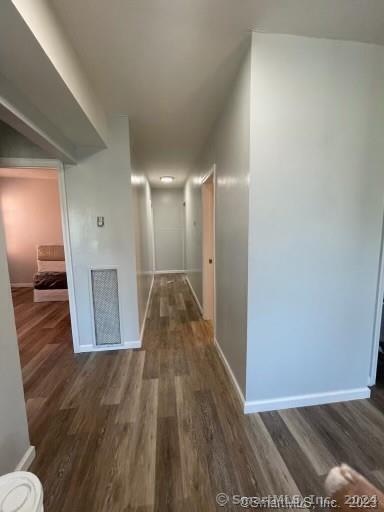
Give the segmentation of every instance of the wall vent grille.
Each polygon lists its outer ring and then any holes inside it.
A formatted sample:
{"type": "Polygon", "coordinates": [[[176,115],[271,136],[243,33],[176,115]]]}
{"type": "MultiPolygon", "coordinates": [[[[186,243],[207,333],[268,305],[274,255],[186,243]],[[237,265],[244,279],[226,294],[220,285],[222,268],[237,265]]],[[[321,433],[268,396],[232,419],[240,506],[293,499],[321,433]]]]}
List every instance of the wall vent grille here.
{"type": "Polygon", "coordinates": [[[117,269],[93,269],[91,273],[92,296],[93,304],[94,321],[96,345],[108,345],[121,344],[120,318],[119,307],[118,280],[117,269]]]}

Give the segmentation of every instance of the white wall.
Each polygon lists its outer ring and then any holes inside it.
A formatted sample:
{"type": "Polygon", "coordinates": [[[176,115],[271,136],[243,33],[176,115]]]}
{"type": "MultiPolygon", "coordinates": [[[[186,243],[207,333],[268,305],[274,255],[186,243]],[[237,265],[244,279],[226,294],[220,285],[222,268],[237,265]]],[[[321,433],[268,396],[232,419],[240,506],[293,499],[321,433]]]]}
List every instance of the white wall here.
{"type": "MultiPolygon", "coordinates": [[[[197,166],[201,176],[206,175],[216,163],[215,233],[216,307],[216,338],[241,388],[245,393],[246,367],[247,318],[248,213],[249,181],[250,88],[250,52],[248,51],[243,61],[235,82],[209,140],[197,166]]],[[[200,265],[202,260],[197,257],[197,251],[201,250],[201,241],[197,244],[196,237],[201,235],[201,188],[193,188],[199,182],[195,177],[188,181],[185,191],[187,213],[187,258],[188,266],[200,265]],[[194,220],[200,223],[193,227],[194,220]]],[[[193,283],[196,293],[201,293],[201,275],[197,272],[193,283]],[[195,284],[199,275],[199,283],[195,284]]]]}
{"type": "Polygon", "coordinates": [[[248,53],[241,68],[232,92],[227,101],[226,106],[217,126],[215,137],[216,191],[215,217],[216,239],[216,337],[238,382],[241,389],[245,390],[246,345],[247,335],[247,279],[248,247],[249,147],[250,105],[250,54],[248,53]]]}
{"type": "Polygon", "coordinates": [[[153,234],[153,217],[151,199],[151,191],[149,183],[145,176],[139,175],[132,175],[131,181],[132,185],[133,216],[134,224],[136,255],[136,272],[138,299],[139,323],[142,328],[150,291],[154,274],[154,257],[153,234]]]}
{"type": "Polygon", "coordinates": [[[184,198],[183,189],[171,188],[154,188],[152,192],[153,213],[154,221],[155,257],[155,261],[156,271],[180,270],[184,270],[184,205],[183,207],[184,198]]]}
{"type": "Polygon", "coordinates": [[[11,178],[0,177],[0,210],[4,225],[10,279],[12,284],[32,283],[34,273],[37,271],[37,262],[36,247],[41,244],[63,244],[60,203],[57,177],[47,179],[11,178]]]}
{"type": "Polygon", "coordinates": [[[256,402],[256,407],[276,408],[280,404],[272,401],[296,396],[320,394],[309,398],[309,403],[329,400],[324,393],[358,389],[366,390],[370,360],[383,212],[384,171],[384,110],[382,96],[384,81],[384,48],[365,44],[280,35],[253,34],[252,74],[251,157],[248,304],[248,332],[246,400],[256,402]]]}
{"type": "Polygon", "coordinates": [[[200,176],[197,174],[189,178],[186,183],[184,191],[185,211],[185,268],[187,276],[201,305],[203,304],[202,291],[202,208],[201,185],[200,176]]]}
{"type": "Polygon", "coordinates": [[[91,319],[91,311],[89,281],[89,267],[110,266],[117,266],[119,273],[119,289],[122,314],[122,336],[123,342],[139,341],[139,331],[134,239],[132,215],[131,178],[128,117],[117,116],[109,120],[108,148],[80,162],[75,166],[65,166],[65,179],[69,218],[69,228],[71,240],[76,302],[80,344],[86,346],[92,344],[93,334],[91,319]],[[105,226],[101,228],[97,227],[96,220],[97,216],[105,216],[105,226]]]}
{"type": "Polygon", "coordinates": [[[0,219],[0,326],[0,349],[1,353],[0,362],[0,475],[14,470],[30,446],[27,422],[18,347],[10,289],[5,247],[5,243],[2,224],[0,219]]]}

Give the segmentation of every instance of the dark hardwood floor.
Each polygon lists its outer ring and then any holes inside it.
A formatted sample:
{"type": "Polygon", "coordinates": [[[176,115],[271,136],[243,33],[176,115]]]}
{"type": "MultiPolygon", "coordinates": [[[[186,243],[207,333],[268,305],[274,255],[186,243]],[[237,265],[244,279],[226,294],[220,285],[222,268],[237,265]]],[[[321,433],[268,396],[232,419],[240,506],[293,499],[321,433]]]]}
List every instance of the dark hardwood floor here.
{"type": "Polygon", "coordinates": [[[146,329],[143,349],[137,350],[76,355],[72,353],[68,305],[61,303],[32,304],[32,290],[18,289],[13,292],[31,440],[38,452],[31,470],[38,475],[44,486],[46,512],[143,512],[241,510],[239,505],[218,506],[215,501],[216,493],[250,496],[277,494],[323,494],[324,476],[333,465],[345,461],[364,474],[380,487],[384,488],[384,392],[375,388],[372,399],[353,402],[244,416],[225,370],[214,348],[210,324],[202,320],[183,276],[168,275],[156,278],[146,329]]]}

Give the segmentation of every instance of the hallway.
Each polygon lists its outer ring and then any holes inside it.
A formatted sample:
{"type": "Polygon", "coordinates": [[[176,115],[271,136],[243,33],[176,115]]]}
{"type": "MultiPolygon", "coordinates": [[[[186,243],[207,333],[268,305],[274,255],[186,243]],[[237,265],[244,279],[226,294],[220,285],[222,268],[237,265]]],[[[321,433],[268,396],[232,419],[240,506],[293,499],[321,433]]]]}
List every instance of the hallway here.
{"type": "Polygon", "coordinates": [[[63,311],[44,309],[52,327],[43,332],[39,323],[25,336],[30,319],[20,291],[14,295],[21,350],[24,379],[32,444],[36,446],[37,456],[31,468],[43,482],[46,512],[196,511],[239,510],[239,506],[218,507],[214,501],[217,493],[249,496],[275,494],[322,494],[323,477],[330,467],[341,461],[349,463],[379,485],[384,487],[384,454],[382,433],[384,429],[384,394],[377,390],[371,400],[244,416],[213,343],[210,325],[202,319],[184,277],[170,274],[156,277],[146,327],[143,349],[77,355],[73,356],[68,338],[68,319],[63,311]]]}

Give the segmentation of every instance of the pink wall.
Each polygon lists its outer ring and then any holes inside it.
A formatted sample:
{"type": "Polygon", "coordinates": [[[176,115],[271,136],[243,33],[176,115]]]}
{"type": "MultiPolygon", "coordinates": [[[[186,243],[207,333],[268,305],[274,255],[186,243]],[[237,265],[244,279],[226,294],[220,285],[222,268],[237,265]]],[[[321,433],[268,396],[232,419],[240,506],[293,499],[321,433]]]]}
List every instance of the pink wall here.
{"type": "Polygon", "coordinates": [[[36,246],[42,244],[58,244],[63,243],[58,184],[56,179],[16,178],[0,177],[0,209],[3,220],[7,250],[8,262],[11,283],[32,283],[33,274],[37,271],[36,258],[36,246]]]}

